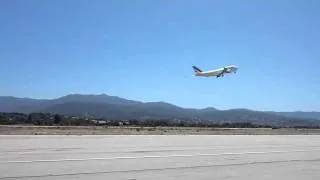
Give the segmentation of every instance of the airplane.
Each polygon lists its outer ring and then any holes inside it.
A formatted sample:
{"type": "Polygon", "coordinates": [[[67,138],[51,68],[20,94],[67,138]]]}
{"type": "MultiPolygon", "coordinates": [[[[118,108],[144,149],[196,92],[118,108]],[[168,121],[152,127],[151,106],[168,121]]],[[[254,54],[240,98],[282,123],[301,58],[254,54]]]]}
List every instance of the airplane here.
{"type": "Polygon", "coordinates": [[[216,78],[223,77],[227,72],[227,74],[232,73],[236,73],[238,69],[238,67],[234,65],[229,65],[231,66],[227,66],[222,68],[206,71],[203,71],[197,67],[196,66],[192,66],[193,69],[195,73],[195,76],[210,77],[215,76],[216,78]]]}

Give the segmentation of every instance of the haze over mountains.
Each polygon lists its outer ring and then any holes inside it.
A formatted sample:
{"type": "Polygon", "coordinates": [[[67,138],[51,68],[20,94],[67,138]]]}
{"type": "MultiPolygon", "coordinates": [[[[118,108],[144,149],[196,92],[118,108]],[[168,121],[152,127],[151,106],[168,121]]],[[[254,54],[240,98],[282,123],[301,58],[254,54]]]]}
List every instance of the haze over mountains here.
{"type": "Polygon", "coordinates": [[[81,116],[86,115],[90,115],[98,117],[117,119],[141,119],[148,118],[173,119],[192,120],[199,119],[207,121],[226,122],[250,122],[262,124],[288,124],[309,125],[320,124],[320,112],[265,112],[242,109],[218,110],[212,107],[201,109],[183,108],[164,102],[143,102],[121,98],[116,96],[110,96],[105,94],[97,95],[91,95],[72,94],[55,99],[42,99],[20,98],[8,96],[0,96],[0,112],[19,112],[23,113],[40,112],[44,112],[67,115],[77,115],[81,116]]]}

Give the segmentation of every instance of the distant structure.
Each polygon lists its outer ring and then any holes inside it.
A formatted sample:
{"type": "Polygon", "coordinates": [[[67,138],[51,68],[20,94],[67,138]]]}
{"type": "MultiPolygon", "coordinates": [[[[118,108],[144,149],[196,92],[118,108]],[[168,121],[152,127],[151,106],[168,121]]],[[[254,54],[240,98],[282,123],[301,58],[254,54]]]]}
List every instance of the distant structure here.
{"type": "Polygon", "coordinates": [[[91,120],[91,122],[97,125],[105,125],[108,123],[106,121],[102,120],[91,120]]]}

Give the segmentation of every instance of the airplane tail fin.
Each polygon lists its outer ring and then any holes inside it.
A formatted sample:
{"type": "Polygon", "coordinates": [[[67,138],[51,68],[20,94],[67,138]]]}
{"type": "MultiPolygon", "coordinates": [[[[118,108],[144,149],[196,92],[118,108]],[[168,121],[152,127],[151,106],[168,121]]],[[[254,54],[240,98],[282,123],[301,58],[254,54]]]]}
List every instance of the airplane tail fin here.
{"type": "Polygon", "coordinates": [[[195,66],[192,66],[193,69],[195,73],[203,72],[202,71],[202,70],[195,66]]]}

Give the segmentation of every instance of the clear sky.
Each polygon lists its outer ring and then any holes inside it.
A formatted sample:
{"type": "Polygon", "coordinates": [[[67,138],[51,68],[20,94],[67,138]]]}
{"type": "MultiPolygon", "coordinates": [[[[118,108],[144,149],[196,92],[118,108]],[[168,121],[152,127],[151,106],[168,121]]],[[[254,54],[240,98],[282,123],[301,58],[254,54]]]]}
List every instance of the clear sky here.
{"type": "Polygon", "coordinates": [[[307,111],[320,110],[320,0],[284,0],[252,1],[230,0],[226,1],[208,0],[56,0],[0,0],[0,60],[1,64],[0,79],[0,95],[37,98],[55,98],[71,93],[94,94],[108,94],[141,101],[164,101],[184,107],[201,108],[211,106],[219,109],[246,108],[257,110],[267,110],[288,111],[303,110],[307,111]],[[202,78],[194,76],[191,66],[195,65],[204,70],[217,68],[235,63],[240,69],[236,75],[227,75],[223,78],[202,78]]]}

